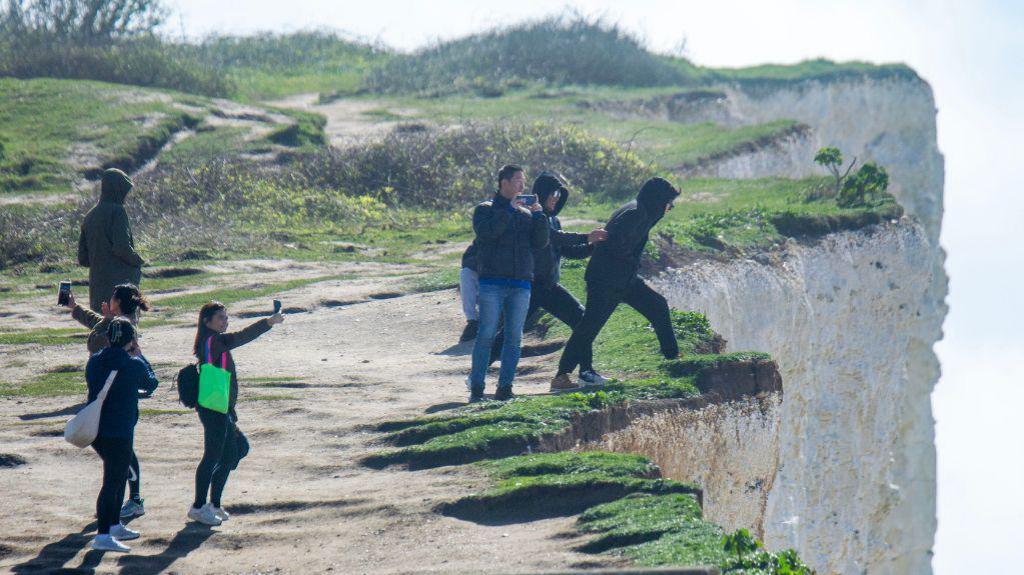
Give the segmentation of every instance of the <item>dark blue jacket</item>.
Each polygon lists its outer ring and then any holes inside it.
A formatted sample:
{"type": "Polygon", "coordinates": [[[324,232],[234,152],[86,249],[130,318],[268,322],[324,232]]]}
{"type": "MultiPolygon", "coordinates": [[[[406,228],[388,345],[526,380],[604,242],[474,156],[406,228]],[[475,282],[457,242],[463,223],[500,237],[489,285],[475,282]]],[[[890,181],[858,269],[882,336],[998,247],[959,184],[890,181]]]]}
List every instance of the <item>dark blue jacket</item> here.
{"type": "Polygon", "coordinates": [[[132,438],[138,418],[138,401],[141,391],[146,397],[154,391],[159,383],[147,361],[141,357],[133,357],[121,348],[107,347],[92,356],[87,363],[86,374],[89,402],[94,400],[103,387],[110,372],[114,370],[119,371],[102,406],[98,437],[132,438]]]}
{"type": "Polygon", "coordinates": [[[473,227],[476,235],[477,255],[477,270],[480,278],[531,282],[534,278],[534,266],[533,251],[547,246],[550,232],[547,216],[541,210],[529,216],[512,207],[509,201],[499,194],[495,194],[494,199],[478,204],[473,213],[473,227]]]}

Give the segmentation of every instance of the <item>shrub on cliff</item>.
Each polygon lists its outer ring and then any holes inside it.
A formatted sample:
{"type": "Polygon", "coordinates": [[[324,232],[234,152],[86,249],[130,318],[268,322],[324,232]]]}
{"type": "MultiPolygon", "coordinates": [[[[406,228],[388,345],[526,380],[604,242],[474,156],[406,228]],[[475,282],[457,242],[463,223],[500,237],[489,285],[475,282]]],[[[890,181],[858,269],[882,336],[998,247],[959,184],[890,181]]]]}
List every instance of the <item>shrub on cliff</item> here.
{"type": "Polygon", "coordinates": [[[293,167],[318,188],[344,190],[355,195],[367,195],[380,199],[389,205],[449,209],[455,206],[467,206],[490,197],[495,189],[495,170],[502,165],[513,161],[526,167],[529,175],[543,169],[561,172],[575,190],[602,197],[618,199],[633,195],[645,179],[655,175],[655,170],[633,153],[625,151],[609,140],[595,137],[576,127],[539,124],[471,125],[456,129],[440,131],[392,132],[382,140],[343,149],[330,149],[298,158],[293,167]]]}

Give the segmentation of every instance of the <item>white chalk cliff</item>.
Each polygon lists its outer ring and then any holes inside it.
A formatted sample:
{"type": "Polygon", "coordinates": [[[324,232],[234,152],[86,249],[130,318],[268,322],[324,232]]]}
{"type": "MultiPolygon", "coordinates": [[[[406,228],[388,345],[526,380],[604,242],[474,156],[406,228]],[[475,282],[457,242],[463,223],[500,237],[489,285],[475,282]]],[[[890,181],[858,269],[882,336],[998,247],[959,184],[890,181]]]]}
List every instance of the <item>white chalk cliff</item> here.
{"type": "MultiPolygon", "coordinates": [[[[793,547],[820,573],[872,573],[929,574],[935,527],[935,450],[930,395],[940,370],[932,345],[941,338],[947,284],[938,237],[942,214],[943,162],[936,145],[935,108],[929,85],[913,74],[885,78],[859,78],[726,88],[727,100],[716,104],[714,113],[740,123],[790,118],[810,127],[804,141],[781,147],[775,158],[755,157],[753,168],[734,156],[708,173],[730,177],[774,175],[797,177],[819,172],[809,158],[793,154],[826,145],[840,146],[846,156],[880,163],[890,171],[893,193],[909,214],[900,221],[808,241],[791,240],[772,256],[726,262],[702,261],[666,271],[652,280],[675,308],[703,311],[729,342],[729,351],[754,350],[769,352],[779,364],[784,390],[777,421],[766,421],[763,410],[748,410],[754,419],[733,416],[717,429],[737,435],[730,444],[744,444],[742,436],[760,433],[778,436],[748,440],[762,448],[746,462],[741,458],[669,466],[678,479],[701,479],[709,492],[718,484],[736,492],[775,460],[774,473],[746,491],[764,490],[763,495],[742,496],[733,504],[707,492],[709,517],[728,527],[750,526],[762,532],[769,549],[793,547]],[[761,452],[778,446],[774,459],[761,452]]],[[[653,434],[692,432],[666,423],[646,422],[653,434]]]]}

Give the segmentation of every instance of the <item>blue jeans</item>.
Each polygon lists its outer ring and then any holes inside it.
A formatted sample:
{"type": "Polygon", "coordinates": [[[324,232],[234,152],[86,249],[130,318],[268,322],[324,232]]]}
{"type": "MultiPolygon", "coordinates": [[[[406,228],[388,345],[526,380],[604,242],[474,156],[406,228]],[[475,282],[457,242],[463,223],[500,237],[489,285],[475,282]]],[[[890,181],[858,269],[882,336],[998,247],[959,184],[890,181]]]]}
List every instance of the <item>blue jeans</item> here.
{"type": "Polygon", "coordinates": [[[504,341],[501,353],[501,365],[499,375],[498,388],[510,387],[514,379],[520,353],[522,333],[529,305],[531,290],[526,288],[480,283],[478,296],[479,320],[477,336],[472,355],[472,365],[470,377],[471,388],[475,392],[482,393],[485,387],[485,377],[489,364],[491,349],[502,315],[504,315],[504,341]]]}

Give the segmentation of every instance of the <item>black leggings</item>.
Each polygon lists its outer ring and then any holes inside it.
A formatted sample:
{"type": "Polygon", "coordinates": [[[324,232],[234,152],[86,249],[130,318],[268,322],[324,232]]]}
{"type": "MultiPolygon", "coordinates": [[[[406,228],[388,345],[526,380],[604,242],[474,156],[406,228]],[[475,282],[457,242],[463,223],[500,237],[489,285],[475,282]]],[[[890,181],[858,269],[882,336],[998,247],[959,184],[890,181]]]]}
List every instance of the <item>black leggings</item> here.
{"type": "Polygon", "coordinates": [[[206,503],[208,491],[212,505],[221,507],[221,497],[230,472],[236,467],[239,459],[236,427],[228,415],[201,407],[196,407],[204,432],[204,454],[195,474],[195,493],[194,508],[200,508],[206,503]]]}
{"type": "Polygon", "coordinates": [[[137,500],[140,498],[140,493],[141,479],[139,463],[136,455],[133,449],[131,456],[127,481],[128,485],[130,498],[137,500]]]}
{"type": "MultiPolygon", "coordinates": [[[[559,320],[566,324],[571,328],[575,328],[584,316],[584,307],[571,293],[558,283],[547,289],[534,284],[526,317],[529,318],[538,308],[543,309],[559,320]]],[[[503,341],[503,330],[499,329],[492,347],[492,362],[500,358],[503,341]]],[[[592,364],[581,364],[581,371],[592,370],[592,364]]]]}
{"type": "Polygon", "coordinates": [[[558,374],[572,373],[579,364],[584,372],[593,363],[593,342],[620,302],[626,303],[642,314],[652,325],[658,338],[662,354],[667,358],[675,358],[679,352],[678,345],[672,327],[668,304],[664,297],[653,290],[640,278],[636,277],[625,290],[610,290],[598,284],[587,283],[587,303],[583,317],[576,327],[567,343],[560,360],[558,374]]]}
{"type": "Polygon", "coordinates": [[[133,455],[132,438],[97,437],[91,445],[103,460],[103,479],[96,506],[97,526],[98,534],[109,534],[111,526],[118,524],[121,505],[122,505],[129,466],[133,455]]]}

